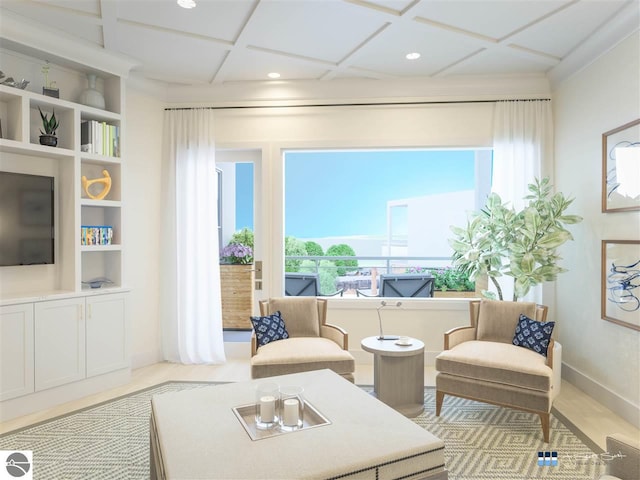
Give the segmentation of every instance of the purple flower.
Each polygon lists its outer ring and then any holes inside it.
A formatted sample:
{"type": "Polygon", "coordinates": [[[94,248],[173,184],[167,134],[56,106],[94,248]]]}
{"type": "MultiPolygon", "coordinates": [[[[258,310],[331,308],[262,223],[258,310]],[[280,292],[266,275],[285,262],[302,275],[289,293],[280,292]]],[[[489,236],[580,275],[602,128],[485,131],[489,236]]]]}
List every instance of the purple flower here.
{"type": "Polygon", "coordinates": [[[253,262],[253,253],[251,247],[237,243],[230,243],[221,250],[220,257],[223,263],[232,264],[249,264],[253,262]]]}

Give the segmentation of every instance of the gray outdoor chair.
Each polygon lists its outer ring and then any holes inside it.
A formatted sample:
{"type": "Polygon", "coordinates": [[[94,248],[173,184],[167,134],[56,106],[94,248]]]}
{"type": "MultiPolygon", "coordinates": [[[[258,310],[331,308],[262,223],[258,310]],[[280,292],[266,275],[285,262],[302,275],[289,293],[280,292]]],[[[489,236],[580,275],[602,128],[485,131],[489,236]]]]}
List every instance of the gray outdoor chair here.
{"type": "Polygon", "coordinates": [[[320,294],[320,286],[319,275],[316,273],[297,273],[287,272],[285,275],[285,296],[335,296],[340,295],[341,297],[343,293],[342,289],[327,295],[320,294]]]}
{"type": "Polygon", "coordinates": [[[433,297],[434,287],[434,277],[422,274],[382,274],[380,277],[380,286],[378,290],[378,295],[372,295],[366,291],[360,290],[356,292],[358,296],[401,297],[433,297]]]}

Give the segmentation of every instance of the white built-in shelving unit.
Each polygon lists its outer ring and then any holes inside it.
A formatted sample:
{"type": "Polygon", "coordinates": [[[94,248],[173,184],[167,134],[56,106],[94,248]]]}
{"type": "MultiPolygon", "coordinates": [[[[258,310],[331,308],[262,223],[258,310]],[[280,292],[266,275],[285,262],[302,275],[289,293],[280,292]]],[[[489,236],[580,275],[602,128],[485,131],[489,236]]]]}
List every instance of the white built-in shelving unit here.
{"type": "Polygon", "coordinates": [[[92,393],[126,381],[130,376],[129,325],[127,310],[128,290],[124,273],[124,249],[125,245],[123,188],[126,153],[124,134],[124,77],[133,63],[117,58],[112,58],[98,50],[53,40],[44,32],[16,18],[7,18],[0,27],[0,64],[5,75],[32,81],[25,90],[0,85],[0,170],[12,172],[54,177],[54,264],[0,267],[0,421],[92,393]],[[106,156],[83,152],[81,146],[81,123],[93,120],[119,127],[119,156],[106,156]],[[114,229],[111,245],[81,245],[81,229],[82,225],[108,225],[114,229]],[[92,179],[102,177],[102,170],[107,170],[112,178],[112,188],[103,200],[90,199],[83,191],[81,177],[92,179]],[[57,148],[39,144],[41,121],[39,109],[50,115],[54,112],[60,123],[57,148]],[[98,75],[98,88],[105,97],[106,108],[100,109],[78,103],[81,93],[88,85],[88,73],[98,75]],[[49,80],[57,81],[60,99],[41,94],[44,82],[41,69],[48,62],[49,80]],[[93,289],[83,282],[103,277],[111,280],[111,284],[93,289]],[[50,52],[51,45],[67,49],[61,54],[50,52]],[[26,43],[18,43],[17,37],[24,37],[26,43]]]}
{"type": "Polygon", "coordinates": [[[24,267],[3,267],[14,271],[2,273],[3,280],[8,275],[15,275],[13,288],[6,286],[8,295],[13,297],[15,292],[25,291],[21,283],[31,283],[29,268],[46,272],[36,283],[33,293],[38,296],[59,292],[77,292],[83,289],[83,282],[102,276],[112,281],[112,289],[123,286],[122,266],[123,262],[122,181],[123,133],[120,127],[121,157],[110,157],[82,152],[80,141],[80,126],[83,121],[94,120],[122,127],[122,82],[119,76],[104,77],[105,96],[109,110],[102,110],[28,91],[0,85],[0,114],[3,136],[0,140],[1,170],[27,173],[53,175],[55,179],[56,204],[55,223],[55,265],[24,267]],[[113,227],[114,237],[109,247],[80,245],[80,225],[108,225],[113,227]],[[111,190],[104,200],[89,199],[80,184],[83,175],[90,179],[101,177],[104,169],[113,177],[111,190]],[[50,115],[54,112],[60,123],[57,148],[39,145],[41,122],[38,108],[50,115]]]}

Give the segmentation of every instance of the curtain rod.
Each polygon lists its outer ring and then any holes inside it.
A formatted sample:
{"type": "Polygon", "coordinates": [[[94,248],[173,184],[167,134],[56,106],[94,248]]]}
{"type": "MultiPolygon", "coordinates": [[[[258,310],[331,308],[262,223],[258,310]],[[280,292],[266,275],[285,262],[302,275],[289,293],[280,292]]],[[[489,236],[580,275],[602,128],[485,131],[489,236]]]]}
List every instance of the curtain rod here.
{"type": "Polygon", "coordinates": [[[487,103],[510,102],[522,102],[545,101],[550,101],[550,98],[542,98],[540,99],[526,99],[504,100],[471,100],[449,101],[426,101],[404,102],[382,102],[378,103],[374,102],[360,103],[337,103],[315,104],[279,105],[257,105],[253,106],[249,105],[245,106],[237,105],[238,106],[212,107],[166,107],[164,111],[190,110],[203,109],[217,110],[230,109],[255,109],[278,108],[299,108],[322,107],[359,106],[393,106],[416,105],[460,104],[487,103]]]}

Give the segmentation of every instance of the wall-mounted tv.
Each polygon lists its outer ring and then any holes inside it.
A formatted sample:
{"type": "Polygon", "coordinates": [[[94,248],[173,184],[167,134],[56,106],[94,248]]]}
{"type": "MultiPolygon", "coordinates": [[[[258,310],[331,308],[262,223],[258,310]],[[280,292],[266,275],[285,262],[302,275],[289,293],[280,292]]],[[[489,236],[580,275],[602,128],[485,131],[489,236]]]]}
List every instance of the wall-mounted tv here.
{"type": "Polygon", "coordinates": [[[54,264],[54,177],[33,175],[0,171],[0,266],[54,264]]]}

